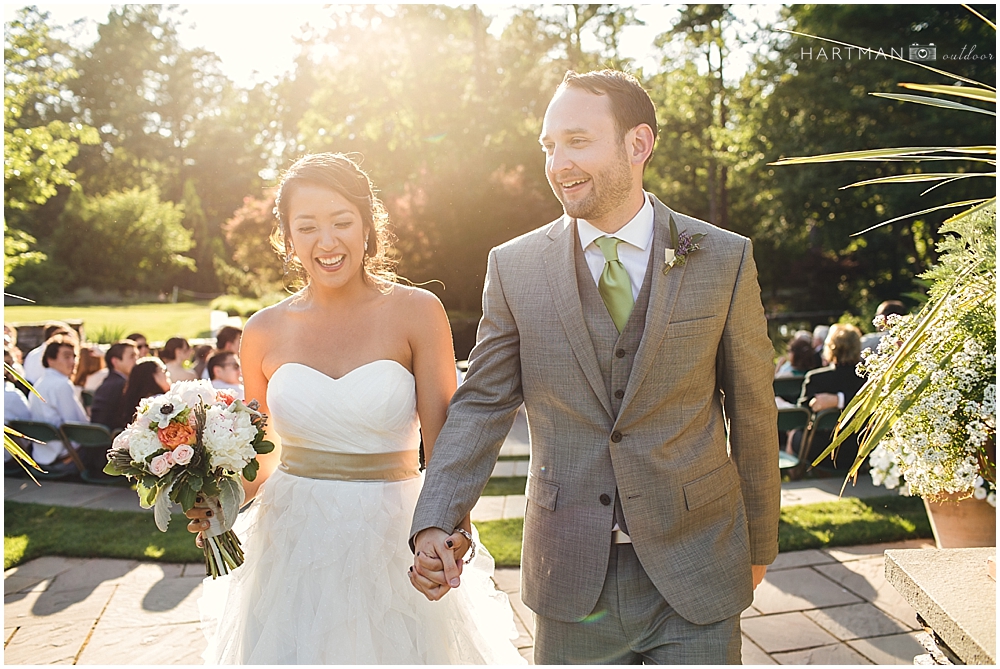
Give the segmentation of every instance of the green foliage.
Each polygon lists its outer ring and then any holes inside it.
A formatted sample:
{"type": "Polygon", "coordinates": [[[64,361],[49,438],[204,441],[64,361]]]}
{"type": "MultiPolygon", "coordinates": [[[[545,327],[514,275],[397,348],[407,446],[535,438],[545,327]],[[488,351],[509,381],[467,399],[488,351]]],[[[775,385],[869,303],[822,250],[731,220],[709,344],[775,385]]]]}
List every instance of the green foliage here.
{"type": "Polygon", "coordinates": [[[527,477],[491,477],[483,491],[482,496],[488,496],[525,495],[527,477]]]}
{"type": "Polygon", "coordinates": [[[184,211],[172,202],[161,202],[158,187],[142,190],[136,188],[93,197],[73,193],[61,220],[50,251],[51,259],[69,271],[71,285],[114,290],[169,291],[179,270],[193,270],[194,261],[181,255],[192,247],[191,233],[182,226],[184,211]]]}
{"type": "Polygon", "coordinates": [[[248,318],[261,309],[276,303],[287,297],[287,293],[271,293],[259,299],[255,298],[241,297],[234,295],[223,295],[213,300],[209,305],[212,310],[226,311],[229,316],[240,316],[244,318],[248,318]]]}
{"type": "MultiPolygon", "coordinates": [[[[286,278],[281,259],[271,246],[269,238],[277,223],[273,210],[275,205],[273,195],[262,199],[246,197],[241,205],[224,224],[222,230],[227,244],[231,251],[231,262],[227,263],[221,259],[216,260],[221,265],[215,269],[229,291],[238,295],[258,297],[282,291],[290,277],[286,278]]],[[[231,306],[215,307],[229,311],[231,315],[249,316],[254,312],[231,306]]],[[[255,311],[267,305],[256,306],[255,311]]]]}
{"type": "Polygon", "coordinates": [[[7,569],[44,555],[58,555],[70,557],[104,557],[152,561],[197,563],[203,561],[203,551],[194,545],[193,535],[186,531],[186,518],[177,516],[166,533],[160,532],[154,524],[152,514],[55,507],[6,501],[4,505],[4,568],[7,569]]]}
{"type": "Polygon", "coordinates": [[[475,523],[480,539],[494,559],[497,567],[519,567],[521,558],[523,529],[523,518],[515,518],[481,522],[475,523]]]}

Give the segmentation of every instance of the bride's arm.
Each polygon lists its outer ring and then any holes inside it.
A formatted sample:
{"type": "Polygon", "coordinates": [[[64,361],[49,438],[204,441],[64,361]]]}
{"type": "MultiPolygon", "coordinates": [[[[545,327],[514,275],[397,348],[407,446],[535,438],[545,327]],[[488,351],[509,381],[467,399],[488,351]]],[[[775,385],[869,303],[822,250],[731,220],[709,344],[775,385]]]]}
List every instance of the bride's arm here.
{"type": "MultiPolygon", "coordinates": [[[[433,294],[421,291],[413,294],[419,313],[409,321],[415,325],[410,337],[413,371],[416,382],[418,415],[420,420],[425,462],[430,462],[436,440],[446,420],[448,405],[457,385],[454,348],[450,326],[444,307],[433,294]]],[[[471,519],[467,515],[458,525],[466,531],[471,531],[471,519]]]]}
{"type": "Polygon", "coordinates": [[[263,360],[273,333],[269,332],[267,314],[260,312],[247,321],[241,340],[240,355],[244,386],[244,395],[247,402],[256,399],[259,404],[259,410],[269,416],[266,428],[266,438],[275,444],[275,449],[267,454],[258,455],[259,470],[254,481],[242,481],[247,501],[253,499],[261,486],[280,463],[280,438],[274,430],[267,404],[267,390],[268,380],[262,368],[263,360]]]}

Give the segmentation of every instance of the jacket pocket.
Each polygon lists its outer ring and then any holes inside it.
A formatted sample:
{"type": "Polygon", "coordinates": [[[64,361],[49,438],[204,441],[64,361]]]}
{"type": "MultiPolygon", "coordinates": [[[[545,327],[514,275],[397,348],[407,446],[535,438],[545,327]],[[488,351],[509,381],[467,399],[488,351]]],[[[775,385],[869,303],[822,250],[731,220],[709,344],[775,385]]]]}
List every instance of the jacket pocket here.
{"type": "Polygon", "coordinates": [[[687,510],[692,511],[709,503],[723,496],[739,484],[739,476],[734,464],[731,460],[727,460],[723,465],[703,476],[684,485],[683,489],[687,510]]]}
{"type": "Polygon", "coordinates": [[[544,480],[529,472],[526,490],[526,495],[529,500],[542,507],[551,511],[556,509],[557,498],[559,487],[556,483],[544,480]]]}
{"type": "Polygon", "coordinates": [[[688,320],[668,323],[665,334],[669,338],[678,338],[694,336],[704,334],[711,332],[716,328],[717,319],[715,315],[688,320]]]}

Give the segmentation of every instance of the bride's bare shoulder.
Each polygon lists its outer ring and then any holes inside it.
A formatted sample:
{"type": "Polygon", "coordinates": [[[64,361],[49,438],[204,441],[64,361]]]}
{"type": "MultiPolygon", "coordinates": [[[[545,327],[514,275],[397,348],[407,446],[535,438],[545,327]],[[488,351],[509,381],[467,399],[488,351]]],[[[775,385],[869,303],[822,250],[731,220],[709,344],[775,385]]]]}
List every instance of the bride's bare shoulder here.
{"type": "Polygon", "coordinates": [[[252,315],[244,326],[243,338],[261,336],[267,337],[273,334],[301,301],[301,293],[296,293],[273,305],[263,308],[252,315]]]}
{"type": "Polygon", "coordinates": [[[429,318],[435,318],[445,313],[444,306],[436,295],[428,290],[413,286],[397,284],[387,296],[392,302],[392,307],[399,317],[409,320],[425,320],[429,318]]]}

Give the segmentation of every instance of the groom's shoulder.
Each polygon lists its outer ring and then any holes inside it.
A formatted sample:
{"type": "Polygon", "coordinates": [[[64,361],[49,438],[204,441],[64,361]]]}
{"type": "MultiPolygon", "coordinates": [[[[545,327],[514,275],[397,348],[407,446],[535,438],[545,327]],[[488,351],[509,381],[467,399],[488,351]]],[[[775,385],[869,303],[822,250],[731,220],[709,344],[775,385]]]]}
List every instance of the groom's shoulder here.
{"type": "Polygon", "coordinates": [[[550,243],[552,234],[562,230],[568,224],[566,218],[562,216],[560,218],[532,230],[495,247],[492,252],[500,255],[513,254],[522,254],[536,250],[540,250],[550,243]]]}

